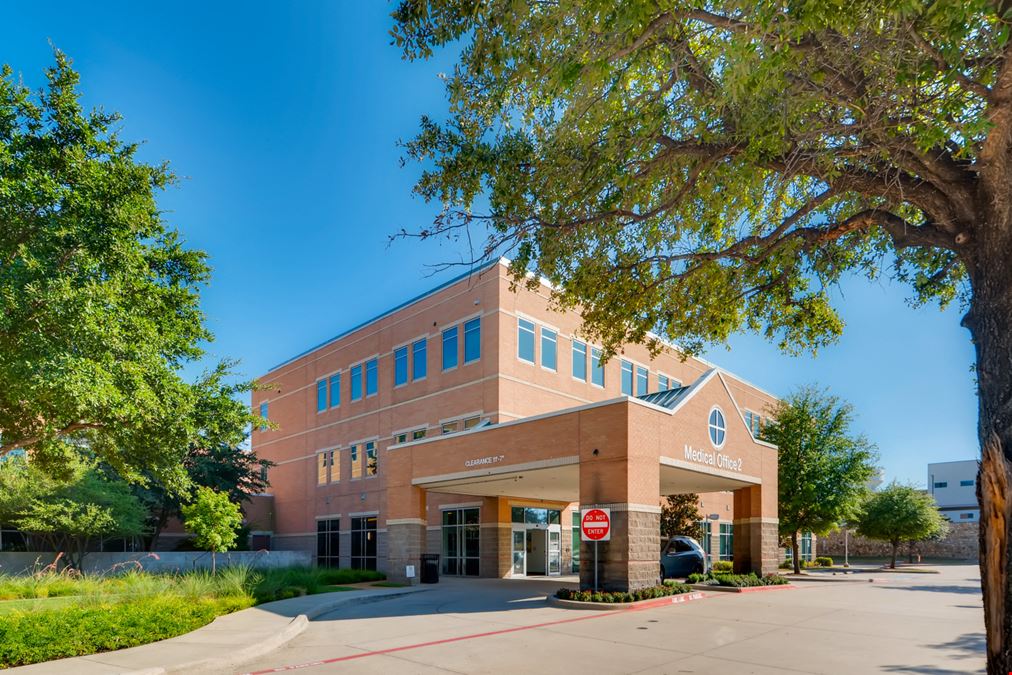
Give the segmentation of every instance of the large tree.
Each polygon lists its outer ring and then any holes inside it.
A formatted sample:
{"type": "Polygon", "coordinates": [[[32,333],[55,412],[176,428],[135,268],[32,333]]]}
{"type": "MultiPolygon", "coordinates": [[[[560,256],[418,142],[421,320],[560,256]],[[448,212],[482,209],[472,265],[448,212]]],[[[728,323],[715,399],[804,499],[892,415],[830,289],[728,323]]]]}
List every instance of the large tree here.
{"type": "Polygon", "coordinates": [[[132,480],[142,468],[174,486],[186,482],[179,463],[189,447],[240,443],[254,416],[238,398],[250,385],[232,383],[229,362],[219,364],[193,382],[182,377],[182,368],[203,357],[202,344],[211,338],[199,306],[199,291],[210,275],[203,252],[185,247],[178,233],[167,226],[155,196],[175,181],[166,164],[144,164],[136,158],[137,144],[122,141],[116,129],[119,117],[101,110],[85,111],[81,103],[77,74],[64,54],[56,51],[55,64],[47,71],[48,85],[34,93],[6,66],[0,72],[0,457],[17,450],[28,450],[38,466],[57,469],[82,446],[132,480]]]}
{"type": "Polygon", "coordinates": [[[130,485],[115,475],[102,470],[89,460],[71,459],[64,468],[63,476],[56,478],[22,456],[0,461],[0,521],[13,526],[30,537],[43,543],[47,549],[60,553],[65,564],[81,570],[84,558],[94,542],[112,538],[129,538],[141,535],[144,529],[146,512],[139,499],[131,493],[130,485]]]}
{"type": "MultiPolygon", "coordinates": [[[[226,494],[231,502],[242,506],[257,494],[263,493],[269,485],[267,470],[276,465],[268,460],[259,458],[250,450],[234,446],[221,445],[210,448],[193,447],[182,462],[190,485],[194,487],[206,487],[226,494]]],[[[155,551],[161,532],[171,518],[182,518],[182,506],[189,497],[186,493],[165,485],[151,474],[145,481],[134,486],[135,493],[148,506],[149,550],[155,551]]]]}
{"type": "Polygon", "coordinates": [[[891,544],[891,557],[890,568],[895,569],[898,549],[901,543],[944,537],[948,530],[948,523],[939,511],[932,495],[913,487],[894,483],[871,495],[863,505],[857,520],[857,533],[864,537],[885,541],[891,544]]]}
{"type": "Polygon", "coordinates": [[[856,514],[867,492],[867,484],[876,472],[874,447],[867,439],[852,430],[853,406],[815,387],[804,387],[781,400],[770,412],[771,418],[762,432],[762,438],[778,445],[778,514],[780,535],[791,543],[795,574],[801,573],[799,535],[805,531],[825,535],[856,514]]]}
{"type": "Polygon", "coordinates": [[[701,529],[700,522],[704,519],[699,509],[699,495],[694,493],[684,493],[686,494],[669,495],[662,507],[660,521],[661,536],[664,541],[674,536],[683,535],[695,538],[699,537],[701,529]]]}
{"type": "Polygon", "coordinates": [[[394,11],[392,36],[407,58],[424,58],[446,44],[459,53],[459,64],[444,76],[450,109],[445,120],[427,117],[405,152],[425,165],[415,191],[444,207],[424,236],[465,234],[486,237],[477,257],[510,253],[517,283],[529,272],[549,278],[560,306],[581,308],[587,333],[613,351],[626,341],[649,341],[652,329],[692,351],[743,329],[756,331],[791,351],[820,347],[836,338],[844,326],[830,302],[830,289],[845,273],[888,274],[911,285],[913,302],[963,303],[964,323],[975,346],[979,397],[981,562],[990,673],[1012,672],[1012,492],[1012,254],[1012,49],[1008,0],[912,0],[908,2],[692,2],[676,0],[555,0],[403,0],[394,11]]]}

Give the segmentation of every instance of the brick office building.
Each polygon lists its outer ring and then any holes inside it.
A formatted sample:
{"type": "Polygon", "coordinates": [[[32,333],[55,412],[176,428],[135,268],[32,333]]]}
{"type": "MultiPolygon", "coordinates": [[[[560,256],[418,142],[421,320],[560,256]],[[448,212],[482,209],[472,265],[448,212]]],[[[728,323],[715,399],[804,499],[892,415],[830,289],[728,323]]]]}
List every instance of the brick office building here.
{"type": "Polygon", "coordinates": [[[612,542],[600,545],[601,579],[608,588],[637,587],[655,582],[658,570],[660,496],[688,492],[702,493],[704,513],[717,515],[703,541],[717,558],[733,558],[736,569],[770,572],[777,567],[777,449],[752,437],[773,396],[699,359],[682,359],[671,349],[652,359],[644,346],[632,345],[603,365],[598,348],[579,337],[580,316],[550,310],[547,288],[511,290],[503,261],[438,287],[277,366],[260,379],[272,388],[254,393],[253,406],[278,426],[254,431],[252,442],[257,454],[278,463],[271,473],[274,547],[314,550],[318,564],[377,568],[397,579],[426,552],[441,554],[442,574],[497,577],[569,573],[578,569],[591,550],[580,546],[575,523],[581,505],[609,505],[613,520],[612,542]]]}

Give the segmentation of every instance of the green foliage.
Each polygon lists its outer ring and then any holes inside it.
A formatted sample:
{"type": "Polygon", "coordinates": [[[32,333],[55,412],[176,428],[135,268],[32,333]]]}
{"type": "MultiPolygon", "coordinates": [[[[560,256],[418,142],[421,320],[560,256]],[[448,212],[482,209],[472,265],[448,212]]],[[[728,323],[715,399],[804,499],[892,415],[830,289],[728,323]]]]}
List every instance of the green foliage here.
{"type": "MultiPolygon", "coordinates": [[[[231,501],[241,505],[253,496],[264,492],[269,485],[265,472],[275,463],[257,457],[253,451],[238,447],[221,444],[208,448],[192,446],[183,460],[183,468],[189,484],[196,487],[203,486],[228,494],[231,501]]],[[[149,512],[148,525],[152,533],[151,544],[154,550],[158,535],[171,518],[182,518],[181,506],[188,497],[187,491],[182,491],[164,483],[155,475],[145,474],[145,483],[134,485],[134,491],[147,507],[149,512]]]]}
{"type": "Polygon", "coordinates": [[[263,570],[252,591],[257,603],[327,592],[337,585],[385,580],[385,574],[371,570],[318,568],[306,568],[295,567],[290,568],[263,570]]]}
{"type": "Polygon", "coordinates": [[[194,535],[194,541],[198,548],[214,553],[227,551],[235,545],[238,529],[242,523],[242,514],[239,506],[231,501],[228,494],[201,486],[195,492],[195,496],[191,504],[184,504],[181,509],[186,529],[194,535]]]}
{"type": "Polygon", "coordinates": [[[140,535],[143,530],[146,511],[125,482],[96,468],[92,463],[71,457],[61,471],[62,477],[55,477],[24,457],[12,457],[0,463],[0,520],[44,542],[53,550],[63,553],[71,566],[79,568],[91,542],[102,538],[124,538],[140,535]]]}
{"type": "Polygon", "coordinates": [[[914,301],[966,299],[966,274],[953,238],[981,213],[969,214],[978,165],[973,165],[992,126],[986,89],[995,82],[1010,30],[994,4],[980,1],[809,3],[589,2],[519,3],[508,0],[403,0],[393,13],[392,36],[407,58],[426,58],[445,44],[459,54],[459,63],[445,79],[450,113],[445,123],[423,117],[418,134],[404,145],[408,156],[425,167],[414,191],[443,207],[433,226],[418,234],[431,236],[486,238],[476,257],[510,254],[518,284],[530,270],[551,280],[560,305],[582,307],[587,335],[603,343],[609,354],[625,343],[646,341],[653,329],[692,352],[742,329],[758,332],[792,352],[834,341],[843,326],[827,291],[849,270],[877,278],[885,270],[913,287],[914,301]]]}
{"type": "Polygon", "coordinates": [[[824,535],[856,514],[867,491],[867,483],[874,474],[874,446],[852,430],[853,408],[836,397],[812,387],[804,387],[777,403],[763,432],[764,439],[778,446],[778,513],[780,534],[791,541],[795,560],[801,561],[797,535],[804,530],[824,535]]]}
{"type": "Polygon", "coordinates": [[[725,572],[733,572],[733,565],[732,561],[724,560],[722,561],[717,561],[713,562],[712,567],[712,571],[716,573],[725,572]]]}
{"type": "Polygon", "coordinates": [[[79,79],[68,58],[57,50],[54,65],[47,72],[47,86],[34,95],[7,66],[0,71],[0,356],[0,455],[27,449],[38,467],[58,474],[66,461],[84,447],[128,480],[140,479],[142,469],[173,488],[186,486],[180,463],[190,446],[238,445],[257,416],[236,396],[253,388],[251,383],[232,383],[232,362],[219,363],[194,382],[183,380],[181,368],[203,357],[202,343],[211,339],[199,306],[199,290],[210,278],[205,253],[185,247],[178,233],[167,226],[155,196],[175,181],[166,164],[148,165],[135,159],[137,146],[118,137],[119,116],[99,110],[84,111],[77,88],[79,79]]]}
{"type": "Polygon", "coordinates": [[[585,602],[606,603],[628,603],[683,594],[693,590],[690,586],[672,581],[658,586],[650,587],[629,592],[596,592],[563,588],[559,589],[554,596],[560,599],[585,602]]]}
{"type": "Polygon", "coordinates": [[[820,556],[815,558],[815,565],[822,567],[832,567],[834,564],[833,558],[826,556],[820,556]]]}
{"type": "Polygon", "coordinates": [[[692,493],[672,495],[667,497],[666,502],[662,507],[660,524],[662,540],[675,536],[682,535],[697,538],[701,535],[699,522],[704,518],[699,509],[699,495],[692,493]]]}
{"type": "Polygon", "coordinates": [[[689,584],[702,585],[716,585],[728,587],[742,588],[779,585],[785,585],[790,582],[786,577],[776,574],[768,574],[761,577],[754,573],[742,574],[728,574],[716,572],[710,572],[705,574],[695,573],[686,578],[689,584]]]}
{"type": "Polygon", "coordinates": [[[864,504],[857,520],[857,533],[867,538],[889,542],[893,546],[891,566],[895,567],[897,549],[900,543],[942,537],[948,532],[948,523],[938,509],[933,496],[915,487],[894,483],[871,495],[864,504]]]}

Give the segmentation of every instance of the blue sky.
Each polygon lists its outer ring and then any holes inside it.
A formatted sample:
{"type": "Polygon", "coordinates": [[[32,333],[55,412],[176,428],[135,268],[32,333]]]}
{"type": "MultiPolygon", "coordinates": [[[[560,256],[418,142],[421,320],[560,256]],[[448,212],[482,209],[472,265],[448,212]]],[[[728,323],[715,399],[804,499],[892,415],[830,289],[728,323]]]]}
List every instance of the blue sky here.
{"type": "MultiPolygon", "coordinates": [[[[52,62],[50,42],[70,55],[81,74],[86,103],[123,113],[122,137],[145,142],[140,155],[147,161],[169,160],[182,181],[159,202],[190,245],[209,251],[215,274],[202,303],[217,338],[209,353],[240,358],[242,371],[251,376],[435,284],[449,275],[431,276],[427,265],[458,258],[455,245],[401,241],[388,245],[389,234],[427,224],[435,210],[410,194],[417,167],[400,168],[397,141],[411,136],[422,113],[442,114],[446,104],[437,74],[452,68],[451,53],[424,64],[403,62],[387,36],[389,3],[367,2],[232,3],[102,3],[101,12],[82,3],[22,3],[8,8],[0,32],[0,58],[34,87],[43,83],[43,69],[52,62]]],[[[736,336],[728,350],[713,348],[707,358],[780,395],[803,383],[819,383],[855,405],[859,429],[878,444],[886,477],[924,484],[927,462],[976,457],[976,398],[970,366],[974,354],[957,309],[908,308],[902,286],[854,279],[844,283],[837,296],[848,329],[839,343],[813,357],[788,358],[756,336],[736,336]]]]}

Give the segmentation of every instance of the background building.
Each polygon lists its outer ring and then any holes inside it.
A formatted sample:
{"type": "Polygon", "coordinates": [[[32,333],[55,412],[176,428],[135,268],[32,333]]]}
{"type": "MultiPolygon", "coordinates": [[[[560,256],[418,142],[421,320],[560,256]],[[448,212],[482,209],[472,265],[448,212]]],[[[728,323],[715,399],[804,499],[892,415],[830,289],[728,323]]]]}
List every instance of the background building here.
{"type": "Polygon", "coordinates": [[[927,464],[927,491],[934,496],[940,510],[951,522],[978,522],[980,517],[979,506],[976,493],[976,482],[979,465],[978,460],[972,459],[927,464]]]}

